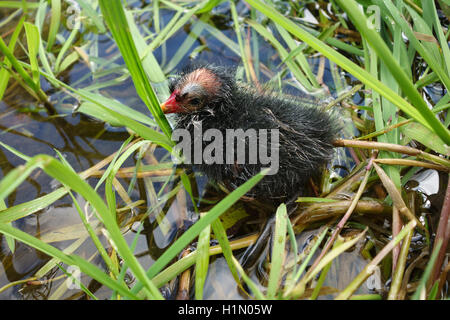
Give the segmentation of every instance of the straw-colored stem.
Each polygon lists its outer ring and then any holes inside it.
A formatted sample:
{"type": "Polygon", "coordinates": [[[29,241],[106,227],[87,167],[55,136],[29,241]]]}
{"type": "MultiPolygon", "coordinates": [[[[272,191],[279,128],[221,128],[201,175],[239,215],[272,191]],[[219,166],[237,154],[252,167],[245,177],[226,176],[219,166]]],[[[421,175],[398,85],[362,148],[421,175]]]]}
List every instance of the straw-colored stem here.
{"type": "MultiPolygon", "coordinates": [[[[312,222],[319,221],[344,214],[348,209],[352,202],[349,199],[344,201],[340,201],[329,203],[320,203],[309,206],[306,210],[301,208],[298,210],[301,212],[299,216],[295,217],[293,224],[298,225],[308,224],[312,222]]],[[[380,215],[389,215],[393,208],[375,200],[361,200],[357,202],[354,212],[363,215],[367,214],[380,215]]]]}
{"type": "Polygon", "coordinates": [[[402,246],[394,273],[392,282],[388,297],[389,300],[393,300],[397,299],[398,294],[400,290],[401,286],[406,265],[408,255],[411,241],[413,233],[413,230],[410,230],[403,241],[402,246]]]}
{"type": "Polygon", "coordinates": [[[397,165],[410,166],[421,167],[433,169],[441,171],[448,172],[450,171],[450,168],[440,165],[424,162],[415,160],[405,159],[396,158],[392,159],[384,158],[386,159],[376,159],[375,162],[381,164],[397,165]]]}
{"type": "Polygon", "coordinates": [[[413,220],[408,223],[397,236],[386,245],[377,255],[354,279],[340,294],[336,296],[335,300],[344,300],[348,299],[375,270],[375,268],[390,251],[416,226],[416,222],[413,220]]]}
{"type": "Polygon", "coordinates": [[[352,140],[344,139],[340,139],[333,142],[334,146],[339,147],[349,147],[370,149],[383,150],[395,152],[408,155],[415,156],[418,158],[431,161],[442,165],[450,168],[450,161],[446,159],[433,155],[411,147],[388,143],[365,141],[352,140]]]}

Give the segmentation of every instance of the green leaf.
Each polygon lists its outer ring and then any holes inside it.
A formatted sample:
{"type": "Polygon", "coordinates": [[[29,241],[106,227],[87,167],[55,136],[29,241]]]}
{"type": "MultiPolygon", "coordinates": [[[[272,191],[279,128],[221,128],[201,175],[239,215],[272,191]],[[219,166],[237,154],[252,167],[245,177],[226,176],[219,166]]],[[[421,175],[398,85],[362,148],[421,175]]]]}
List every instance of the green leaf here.
{"type": "MultiPolygon", "coordinates": [[[[229,208],[244,195],[255,185],[261,180],[268,171],[268,169],[265,169],[247,181],[228,195],[210,210],[206,215],[201,218],[193,225],[165,251],[151,267],[147,272],[148,277],[152,278],[159,272],[184,248],[209,224],[210,224],[229,208]]],[[[142,284],[136,284],[132,291],[136,294],[142,288],[142,284]]]]}
{"type": "Polygon", "coordinates": [[[39,3],[35,2],[20,0],[22,1],[0,1],[0,8],[20,8],[24,10],[24,11],[28,8],[33,9],[37,8],[39,5],[39,3]]]}
{"type": "MultiPolygon", "coordinates": [[[[426,103],[404,71],[399,65],[386,44],[375,29],[370,27],[365,16],[361,11],[354,0],[335,0],[348,15],[358,30],[375,51],[380,59],[384,62],[394,78],[395,78],[402,91],[409,99],[415,108],[420,114],[422,119],[416,119],[433,131],[448,144],[450,144],[450,132],[435,116],[428,107],[426,103]]],[[[395,101],[391,101],[386,95],[386,93],[381,92],[379,93],[395,104],[395,101]]]]}
{"type": "Polygon", "coordinates": [[[218,240],[219,244],[222,249],[223,254],[229,268],[236,282],[239,283],[239,276],[237,272],[236,268],[232,259],[233,255],[232,251],[226,232],[225,228],[220,220],[221,219],[217,219],[210,224],[214,233],[215,238],[218,240]]]}
{"type": "Polygon", "coordinates": [[[116,220],[115,216],[111,216],[109,209],[97,193],[83,180],[73,171],[55,159],[47,155],[39,155],[30,159],[26,165],[12,170],[5,178],[0,181],[0,198],[3,198],[10,192],[22,181],[37,167],[41,168],[50,176],[58,180],[83,196],[94,208],[105,226],[109,235],[110,239],[115,245],[119,253],[127,262],[137,279],[143,283],[148,293],[149,297],[162,299],[162,295],[152,283],[150,279],[146,276],[145,272],[131,251],[120,230],[116,220]]]}
{"type": "Polygon", "coordinates": [[[211,225],[207,225],[200,233],[198,239],[197,250],[198,252],[196,261],[195,272],[195,297],[198,301],[203,299],[203,287],[206,280],[208,270],[209,262],[209,253],[210,241],[211,225]]]}
{"type": "Polygon", "coordinates": [[[440,248],[442,245],[442,240],[440,239],[434,249],[427,265],[416,290],[411,299],[414,300],[420,300],[418,299],[425,300],[426,298],[426,294],[425,294],[427,282],[432,273],[433,268],[438,256],[440,248]]]}
{"type": "Polygon", "coordinates": [[[132,37],[122,4],[120,0],[99,0],[101,10],[109,28],[129,70],[138,94],[149,109],[164,134],[170,139],[172,130],[166,118],[161,109],[157,98],[153,90],[143,67],[138,53],[132,37]]]}
{"type": "Polygon", "coordinates": [[[27,42],[28,48],[28,52],[32,73],[32,78],[37,87],[41,86],[40,85],[39,74],[39,67],[37,57],[38,52],[39,48],[39,43],[40,37],[38,28],[34,25],[27,22],[25,22],[24,25],[26,33],[27,42]]]}
{"type": "Polygon", "coordinates": [[[136,121],[131,118],[121,114],[117,112],[107,108],[97,103],[85,102],[80,105],[79,111],[97,118],[103,121],[111,123],[112,125],[125,126],[132,130],[137,134],[143,138],[149,140],[158,144],[170,151],[171,149],[172,142],[165,136],[159,132],[144,125],[136,121]]]}
{"type": "Polygon", "coordinates": [[[47,51],[49,51],[50,52],[55,40],[60,25],[61,17],[61,0],[51,0],[51,17],[47,43],[47,51]]]}
{"type": "Polygon", "coordinates": [[[215,7],[221,3],[225,1],[223,0],[209,0],[203,7],[196,12],[197,14],[209,12],[210,11],[215,7]]]}
{"type": "MultiPolygon", "coordinates": [[[[8,70],[6,68],[0,67],[0,100],[4,99],[3,98],[4,93],[7,87],[8,81],[9,83],[10,74],[8,70]]],[[[26,16],[22,16],[17,25],[13,33],[9,42],[8,49],[9,47],[10,51],[14,52],[15,46],[19,35],[22,30],[23,24],[26,16]]],[[[9,67],[11,66],[11,62],[7,59],[5,59],[4,63],[9,67]]]]}
{"type": "Polygon", "coordinates": [[[86,261],[80,257],[75,255],[68,255],[36,238],[18,229],[12,227],[7,224],[0,223],[0,232],[26,244],[50,256],[57,258],[68,265],[75,265],[79,267],[81,271],[105,285],[117,291],[125,297],[136,299],[139,299],[129,291],[128,288],[118,284],[104,273],[104,271],[86,261]]]}
{"type": "Polygon", "coordinates": [[[282,203],[278,208],[276,214],[275,230],[273,238],[272,257],[271,261],[271,265],[268,283],[267,292],[267,299],[274,299],[282,277],[283,266],[285,257],[285,249],[287,226],[287,218],[288,220],[286,205],[282,203]]]}
{"type": "MultiPolygon", "coordinates": [[[[419,102],[416,109],[409,103],[388,87],[348,59],[331,48],[321,41],[306,32],[302,28],[279,13],[270,6],[258,0],[248,0],[247,2],[260,11],[275,22],[279,24],[294,35],[307,43],[313,48],[321,53],[370,87],[378,92],[406,113],[439,135],[446,143],[450,144],[450,133],[431,112],[425,104],[425,108],[423,108],[424,101],[419,102]]],[[[359,11],[358,19],[362,19],[362,23],[367,20],[359,11]]],[[[348,3],[343,4],[339,1],[344,9],[348,3]]],[[[348,2],[354,4],[354,0],[349,0],[348,2]]],[[[417,96],[413,94],[415,99],[417,101],[417,96]]],[[[410,83],[409,79],[405,80],[410,83]]]]}
{"type": "MultiPolygon", "coordinates": [[[[450,147],[443,142],[437,135],[419,123],[410,123],[400,127],[400,131],[408,137],[417,141],[429,148],[444,155],[450,156],[450,147]]],[[[400,117],[401,118],[398,119],[402,121],[406,119],[400,117]]]]}

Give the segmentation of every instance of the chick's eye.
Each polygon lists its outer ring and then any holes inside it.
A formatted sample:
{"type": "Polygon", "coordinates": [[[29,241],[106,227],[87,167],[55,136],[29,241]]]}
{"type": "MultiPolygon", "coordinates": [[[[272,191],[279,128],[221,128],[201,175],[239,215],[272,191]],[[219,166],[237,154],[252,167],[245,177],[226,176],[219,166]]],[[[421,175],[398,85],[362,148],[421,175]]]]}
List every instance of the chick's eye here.
{"type": "Polygon", "coordinates": [[[190,100],[190,104],[193,105],[199,105],[200,103],[200,99],[198,98],[194,98],[190,100]]]}

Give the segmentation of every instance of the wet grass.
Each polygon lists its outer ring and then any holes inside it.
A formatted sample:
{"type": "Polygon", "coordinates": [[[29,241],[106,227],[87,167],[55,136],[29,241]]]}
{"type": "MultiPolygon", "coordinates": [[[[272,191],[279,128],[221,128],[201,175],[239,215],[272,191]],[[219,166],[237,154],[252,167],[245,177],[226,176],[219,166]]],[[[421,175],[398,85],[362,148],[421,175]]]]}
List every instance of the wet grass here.
{"type": "MultiPolygon", "coordinates": [[[[362,11],[355,0],[305,1],[302,6],[286,1],[155,1],[146,5],[125,7],[120,0],[79,1],[80,19],[70,20],[69,5],[59,0],[46,1],[0,1],[0,9],[9,10],[11,18],[0,23],[14,29],[0,37],[0,98],[13,85],[21,85],[51,116],[60,112],[42,88],[43,80],[78,101],[77,111],[115,126],[126,127],[130,135],[119,150],[91,168],[77,173],[62,155],[58,159],[46,154],[31,157],[1,142],[1,146],[23,160],[24,164],[6,172],[0,182],[0,230],[13,253],[16,240],[37,249],[52,258],[30,278],[6,285],[0,291],[27,282],[39,280],[57,265],[70,282],[69,266],[77,266],[83,273],[111,290],[111,299],[163,299],[160,288],[178,278],[178,292],[201,300],[212,255],[223,254],[237,287],[244,291],[241,280],[251,289],[250,295],[258,299],[314,299],[331,293],[335,299],[440,299],[448,297],[445,287],[449,266],[444,264],[448,240],[450,188],[439,190],[443,198],[435,224],[429,223],[416,204],[418,195],[409,186],[414,174],[423,168],[440,171],[444,183],[448,184],[450,132],[448,126],[450,52],[448,46],[448,8],[443,1],[362,1],[362,11]],[[205,33],[240,58],[238,73],[244,81],[260,87],[263,78],[279,91],[288,86],[324,98],[332,91],[335,97],[326,107],[338,113],[346,113],[353,123],[347,123],[346,132],[359,132],[356,136],[336,141],[337,150],[347,149],[356,165],[341,177],[331,167],[326,170],[312,197],[300,198],[298,211],[289,219],[283,204],[277,210],[273,245],[267,263],[267,283],[261,286],[245,273],[235,257],[236,251],[254,242],[255,234],[238,239],[228,239],[224,216],[234,211],[239,200],[264,176],[263,172],[209,206],[197,208],[198,200],[192,175],[185,171],[173,169],[170,156],[156,161],[155,148],[172,151],[171,126],[158,105],[168,94],[167,79],[187,56],[193,57],[207,48],[204,38],[205,33]],[[171,243],[146,270],[134,251],[144,221],[152,215],[162,231],[167,218],[160,208],[175,198],[182,213],[191,204],[199,219],[171,243]],[[82,222],[69,231],[82,234],[64,238],[73,242],[62,250],[13,226],[13,222],[44,209],[66,195],[70,196],[82,222]],[[359,245],[367,260],[366,266],[340,290],[324,285],[331,266],[339,256],[359,245]],[[5,201],[38,169],[60,182],[60,186],[47,195],[7,208],[5,201]],[[92,72],[107,75],[118,73],[119,77],[86,87],[62,81],[60,76],[78,61],[99,67],[92,72]],[[115,59],[104,61],[84,42],[79,33],[82,28],[93,30],[93,34],[109,33],[122,64],[115,59]],[[141,112],[102,93],[101,89],[115,86],[130,79],[148,112],[141,112]],[[149,196],[144,214],[132,217],[126,213],[142,205],[142,201],[133,202],[130,194],[138,179],[143,179],[149,196]],[[358,295],[356,290],[381,269],[385,287],[368,295],[358,295]],[[103,265],[74,253],[88,237],[94,243],[103,265]],[[260,58],[262,41],[272,47],[278,58],[276,66],[266,66],[260,58]],[[189,26],[189,36],[171,53],[165,45],[185,26],[189,26]],[[316,234],[303,250],[298,251],[296,237],[306,230],[316,230],[316,234]],[[232,39],[215,25],[214,19],[224,14],[236,36],[232,39]],[[354,78],[350,88],[340,75],[342,69],[354,78]],[[329,65],[332,81],[327,83],[323,80],[325,64],[329,65]],[[151,26],[138,24],[139,17],[151,15],[151,26]],[[130,156],[138,158],[136,167],[123,167],[130,156]],[[119,179],[125,175],[132,177],[126,191],[119,179]],[[425,239],[419,247],[412,248],[413,235],[425,239]],[[314,15],[316,21],[301,20],[306,10],[314,15]],[[162,186],[158,191],[149,177],[159,177],[162,186]],[[128,238],[130,225],[139,224],[136,234],[128,238]],[[129,271],[136,280],[131,284],[125,279],[129,271]],[[429,93],[434,87],[442,91],[438,97],[429,93]],[[91,177],[100,177],[95,188],[90,182],[91,177]],[[160,62],[154,55],[156,48],[162,51],[160,62]],[[190,267],[195,265],[195,275],[191,284],[190,267]],[[180,255],[194,240],[197,245],[180,255]],[[150,156],[154,162],[145,165],[143,159],[150,156]],[[212,237],[218,240],[218,246],[209,244],[212,237]],[[313,58],[318,60],[317,69],[310,64],[313,58]],[[355,103],[355,93],[364,98],[355,103]],[[170,19],[161,19],[168,12],[172,13],[170,19]],[[70,22],[73,28],[63,29],[70,22]]],[[[51,298],[62,297],[65,287],[62,283],[51,298]]],[[[88,297],[97,298],[85,285],[80,287],[88,297]]],[[[231,226],[241,218],[234,217],[231,226]]]]}

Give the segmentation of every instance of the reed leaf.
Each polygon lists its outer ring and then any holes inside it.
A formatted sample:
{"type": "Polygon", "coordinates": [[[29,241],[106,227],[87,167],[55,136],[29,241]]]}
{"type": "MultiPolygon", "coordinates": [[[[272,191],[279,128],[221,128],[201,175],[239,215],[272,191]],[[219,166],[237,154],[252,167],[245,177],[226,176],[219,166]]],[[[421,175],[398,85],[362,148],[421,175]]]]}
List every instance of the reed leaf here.
{"type": "Polygon", "coordinates": [[[100,7],[109,28],[115,40],[129,70],[138,94],[144,102],[154,117],[160,128],[167,137],[171,138],[171,128],[159,105],[158,100],[146,75],[132,37],[122,4],[120,0],[99,0],[100,7]]]}
{"type": "MultiPolygon", "coordinates": [[[[351,61],[310,34],[296,24],[279,13],[272,7],[259,0],[248,0],[247,2],[291,33],[307,43],[314,49],[320,52],[325,56],[356,77],[361,81],[385,97],[400,109],[424,125],[437,134],[448,144],[450,143],[450,133],[435,117],[428,108],[425,109],[421,107],[424,103],[422,97],[417,109],[388,87],[351,61]]],[[[359,11],[358,18],[366,21],[359,11]]],[[[347,2],[343,6],[345,9],[347,2]]],[[[410,83],[409,79],[405,80],[410,83]]],[[[412,95],[417,98],[415,94],[412,95]]]]}

